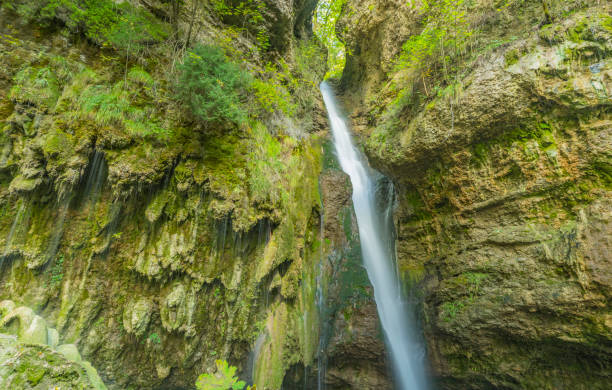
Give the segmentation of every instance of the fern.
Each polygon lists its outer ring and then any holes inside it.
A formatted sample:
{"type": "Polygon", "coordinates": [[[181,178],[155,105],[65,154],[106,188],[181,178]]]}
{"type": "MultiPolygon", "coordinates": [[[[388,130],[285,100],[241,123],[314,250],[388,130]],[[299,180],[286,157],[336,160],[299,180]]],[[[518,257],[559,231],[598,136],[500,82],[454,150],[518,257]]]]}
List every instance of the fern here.
{"type": "MultiPolygon", "coordinates": [[[[105,85],[92,85],[84,88],[77,99],[76,104],[80,117],[92,120],[100,126],[109,126],[122,127],[129,135],[142,137],[153,136],[164,139],[170,136],[170,131],[164,128],[157,123],[154,116],[155,108],[150,105],[137,106],[133,104],[135,92],[124,89],[124,82],[118,82],[111,88],[105,85]]],[[[135,71],[133,75],[137,74],[142,78],[146,72],[135,71]]]]}

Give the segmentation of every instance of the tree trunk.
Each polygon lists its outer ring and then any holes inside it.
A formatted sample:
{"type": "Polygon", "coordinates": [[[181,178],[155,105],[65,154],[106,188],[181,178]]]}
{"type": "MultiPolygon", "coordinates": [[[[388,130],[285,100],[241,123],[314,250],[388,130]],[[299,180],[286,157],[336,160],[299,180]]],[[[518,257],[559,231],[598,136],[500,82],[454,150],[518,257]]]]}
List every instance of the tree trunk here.
{"type": "Polygon", "coordinates": [[[193,30],[193,25],[194,27],[197,11],[197,6],[199,1],[197,0],[193,0],[192,8],[191,13],[191,19],[187,36],[186,41],[186,47],[189,47],[193,30]]]}
{"type": "Polygon", "coordinates": [[[172,9],[172,23],[174,39],[177,40],[179,39],[179,19],[181,0],[173,0],[171,1],[172,9]]]}

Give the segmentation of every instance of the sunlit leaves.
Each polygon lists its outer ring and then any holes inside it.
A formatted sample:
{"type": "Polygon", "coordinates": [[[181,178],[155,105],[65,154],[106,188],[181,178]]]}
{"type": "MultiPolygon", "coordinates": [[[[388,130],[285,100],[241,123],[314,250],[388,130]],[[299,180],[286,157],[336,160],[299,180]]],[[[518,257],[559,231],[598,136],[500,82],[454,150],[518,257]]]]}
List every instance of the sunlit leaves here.
{"type": "Polygon", "coordinates": [[[213,0],[212,5],[217,14],[234,22],[240,30],[248,33],[253,32],[259,48],[264,51],[270,48],[269,35],[265,25],[264,15],[266,11],[266,6],[264,1],[260,0],[244,0],[240,1],[226,0],[213,0]]]}
{"type": "Polygon", "coordinates": [[[338,38],[336,34],[336,23],[340,15],[343,6],[346,0],[321,0],[315,12],[314,23],[314,29],[315,33],[322,42],[328,48],[328,73],[326,77],[335,77],[339,76],[344,68],[346,59],[345,52],[345,46],[338,38]]]}
{"type": "Polygon", "coordinates": [[[239,381],[235,376],[237,368],[232,366],[229,366],[227,361],[221,360],[216,360],[217,370],[216,374],[201,374],[196,383],[196,388],[199,390],[243,390],[246,384],[244,381],[239,381]]]}
{"type": "MultiPolygon", "coordinates": [[[[404,44],[402,52],[395,68],[422,68],[425,72],[428,64],[442,58],[445,75],[449,73],[450,55],[457,56],[463,51],[472,32],[469,23],[466,18],[465,0],[423,0],[422,4],[418,10],[423,16],[423,22],[424,28],[420,34],[411,36],[404,44]]],[[[409,3],[410,7],[417,8],[415,4],[409,3]]]]}

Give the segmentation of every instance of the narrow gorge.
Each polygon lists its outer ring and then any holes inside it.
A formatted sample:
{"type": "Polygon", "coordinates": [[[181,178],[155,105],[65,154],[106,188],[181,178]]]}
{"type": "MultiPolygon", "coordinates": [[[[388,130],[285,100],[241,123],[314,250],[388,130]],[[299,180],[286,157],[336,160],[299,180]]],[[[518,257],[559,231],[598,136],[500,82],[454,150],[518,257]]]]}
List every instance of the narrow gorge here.
{"type": "Polygon", "coordinates": [[[605,390],[612,381],[612,2],[605,0],[0,0],[0,389],[193,390],[488,389],[605,390]]]}

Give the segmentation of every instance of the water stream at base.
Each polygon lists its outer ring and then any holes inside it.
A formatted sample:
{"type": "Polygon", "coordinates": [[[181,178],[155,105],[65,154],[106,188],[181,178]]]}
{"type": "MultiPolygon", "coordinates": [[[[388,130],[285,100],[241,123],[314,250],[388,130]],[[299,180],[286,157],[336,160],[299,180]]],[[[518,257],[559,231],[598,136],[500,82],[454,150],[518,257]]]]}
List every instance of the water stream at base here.
{"type": "Polygon", "coordinates": [[[371,283],[373,287],[376,304],[397,379],[397,387],[403,390],[423,390],[428,388],[424,366],[424,352],[416,336],[416,326],[411,312],[404,301],[389,243],[390,237],[385,237],[388,231],[384,224],[386,210],[381,210],[376,201],[376,180],[365,158],[353,144],[348,125],[337,104],[333,90],[327,83],[321,83],[321,90],[327,110],[333,136],[333,141],[342,170],[350,176],[353,188],[352,198],[358,223],[363,259],[371,283]]]}

